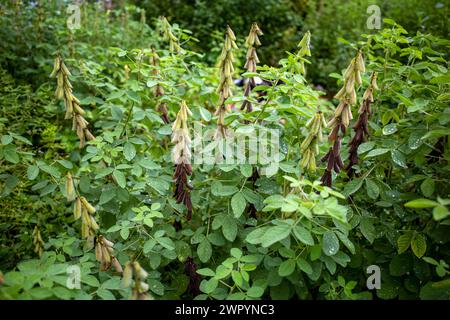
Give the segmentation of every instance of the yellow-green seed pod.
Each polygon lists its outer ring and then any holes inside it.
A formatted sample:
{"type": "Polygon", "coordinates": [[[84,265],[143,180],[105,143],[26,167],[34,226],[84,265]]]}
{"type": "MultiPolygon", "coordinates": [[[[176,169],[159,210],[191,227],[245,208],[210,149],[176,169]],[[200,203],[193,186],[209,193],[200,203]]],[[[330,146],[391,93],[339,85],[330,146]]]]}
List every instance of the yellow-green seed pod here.
{"type": "Polygon", "coordinates": [[[103,257],[102,251],[101,247],[102,248],[101,244],[97,242],[95,246],[95,252],[96,260],[100,262],[102,261],[103,257]]]}
{"type": "Polygon", "coordinates": [[[82,206],[81,201],[79,197],[77,197],[74,204],[74,216],[75,220],[77,220],[81,217],[82,211],[82,206]]]}
{"type": "Polygon", "coordinates": [[[83,205],[88,211],[90,214],[94,214],[96,211],[96,209],[87,201],[85,197],[81,196],[83,197],[80,197],[81,201],[83,205]]]}
{"type": "Polygon", "coordinates": [[[132,281],[133,271],[133,270],[132,266],[130,262],[127,262],[123,271],[122,286],[126,288],[130,286],[132,281]]]}
{"type": "Polygon", "coordinates": [[[72,176],[69,171],[66,177],[66,181],[65,185],[66,189],[66,196],[68,201],[73,201],[75,198],[75,194],[73,181],[72,176]]]}
{"type": "Polygon", "coordinates": [[[99,227],[94,217],[92,216],[90,216],[90,228],[95,231],[96,231],[100,228],[99,227]]]}
{"type": "Polygon", "coordinates": [[[57,73],[60,69],[60,65],[61,61],[59,56],[57,56],[54,60],[54,64],[53,69],[50,75],[51,78],[55,77],[57,73]]]}

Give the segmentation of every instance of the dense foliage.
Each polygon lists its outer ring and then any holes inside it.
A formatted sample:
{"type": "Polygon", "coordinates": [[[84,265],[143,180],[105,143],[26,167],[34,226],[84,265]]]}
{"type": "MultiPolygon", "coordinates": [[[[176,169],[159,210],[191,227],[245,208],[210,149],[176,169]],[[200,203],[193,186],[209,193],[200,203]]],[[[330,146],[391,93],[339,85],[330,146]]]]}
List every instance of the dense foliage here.
{"type": "MultiPolygon", "coordinates": [[[[0,269],[0,299],[12,299],[358,299],[448,299],[450,287],[450,188],[448,184],[450,173],[450,107],[449,41],[429,24],[424,32],[407,32],[401,25],[386,17],[381,31],[361,32],[342,41],[335,51],[322,52],[328,37],[346,37],[351,27],[339,35],[340,28],[317,29],[309,17],[310,34],[298,24],[285,26],[297,47],[274,42],[264,50],[265,44],[283,32],[284,26],[262,20],[255,26],[231,0],[230,17],[218,14],[223,20],[208,23],[160,18],[135,6],[120,6],[108,11],[99,5],[85,3],[81,7],[81,28],[73,31],[67,28],[66,2],[53,0],[31,2],[10,1],[0,5],[0,269]],[[188,150],[198,145],[193,127],[213,131],[212,148],[232,132],[242,141],[266,128],[280,131],[280,170],[264,174],[265,164],[200,164],[190,159],[188,150]],[[368,265],[381,267],[381,289],[369,290],[366,285],[368,265]],[[326,76],[338,92],[335,98],[325,99],[326,93],[317,90],[304,74],[320,83],[326,76]],[[68,273],[79,267],[81,288],[67,287],[68,273]],[[278,58],[271,66],[258,59],[259,50],[278,58]],[[232,80],[242,75],[251,83],[240,89],[232,80]],[[239,27],[227,26],[228,19],[241,15],[239,27]],[[217,28],[221,33],[213,40],[203,34],[217,28]],[[314,58],[326,55],[326,67],[314,58]],[[330,71],[335,60],[340,67],[330,71]],[[266,82],[256,84],[257,75],[266,82]],[[204,55],[200,48],[211,50],[204,55]]],[[[290,25],[295,11],[284,17],[277,10],[289,11],[287,2],[275,10],[273,1],[261,1],[261,12],[270,13],[290,25]]],[[[204,10],[216,10],[203,4],[192,18],[210,17],[204,10]]]]}

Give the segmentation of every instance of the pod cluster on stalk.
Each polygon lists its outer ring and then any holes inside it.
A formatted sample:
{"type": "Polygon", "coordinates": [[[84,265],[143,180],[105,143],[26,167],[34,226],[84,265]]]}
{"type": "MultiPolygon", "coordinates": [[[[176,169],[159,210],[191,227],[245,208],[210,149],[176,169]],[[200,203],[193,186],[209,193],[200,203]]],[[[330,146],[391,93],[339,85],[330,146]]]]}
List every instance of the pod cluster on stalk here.
{"type": "Polygon", "coordinates": [[[39,229],[37,225],[36,225],[34,229],[32,234],[33,238],[34,252],[37,253],[40,258],[44,250],[44,242],[41,236],[40,230],[39,229]]]}
{"type": "MultiPolygon", "coordinates": [[[[261,45],[259,38],[263,34],[257,23],[253,23],[249,34],[246,39],[246,45],[248,48],[246,56],[246,62],[244,67],[247,71],[252,73],[256,72],[257,68],[256,67],[259,62],[259,59],[256,51],[256,47],[261,45]]],[[[249,96],[254,87],[256,87],[255,77],[250,77],[245,84],[244,89],[244,96],[247,97],[249,96]]],[[[246,99],[241,106],[241,111],[246,109],[249,113],[253,110],[251,102],[246,99]]]]}
{"type": "Polygon", "coordinates": [[[305,127],[309,130],[309,134],[302,143],[300,147],[302,154],[302,159],[299,165],[303,168],[306,168],[311,171],[316,171],[316,157],[319,153],[319,145],[323,140],[323,135],[322,133],[323,127],[326,127],[326,122],[323,114],[321,111],[317,111],[313,117],[306,123],[305,127]]]}
{"type": "Polygon", "coordinates": [[[100,262],[100,270],[104,271],[108,270],[112,265],[117,272],[122,273],[123,270],[119,262],[114,255],[114,251],[113,249],[114,243],[108,240],[104,236],[100,235],[96,238],[95,245],[95,250],[96,260],[100,262]]]}
{"type": "Polygon", "coordinates": [[[351,106],[356,104],[357,101],[355,84],[360,85],[362,84],[361,72],[365,72],[364,58],[361,51],[358,51],[356,56],[351,61],[344,74],[344,85],[335,96],[340,102],[335,111],[333,118],[329,121],[328,126],[331,130],[329,137],[330,141],[334,141],[338,135],[340,130],[343,135],[344,135],[353,117],[352,115],[351,106]]]}
{"type": "Polygon", "coordinates": [[[74,217],[76,221],[81,218],[82,226],[81,232],[82,234],[82,238],[87,240],[90,245],[93,245],[96,232],[98,231],[99,227],[93,215],[96,211],[95,207],[94,207],[87,201],[85,197],[81,196],[76,197],[74,207],[74,217]]]}
{"type": "Polygon", "coordinates": [[[363,98],[362,102],[358,111],[359,116],[357,121],[353,127],[355,133],[352,139],[349,143],[349,162],[346,168],[347,173],[350,178],[354,173],[353,165],[357,165],[359,161],[358,154],[358,148],[362,143],[366,141],[369,134],[368,120],[371,113],[371,105],[374,101],[373,94],[374,90],[378,90],[377,81],[377,73],[373,72],[370,79],[370,83],[365,92],[363,98]]]}
{"type": "Polygon", "coordinates": [[[72,130],[75,130],[80,142],[80,148],[84,148],[86,140],[94,140],[95,138],[89,130],[88,127],[88,123],[83,116],[85,112],[80,106],[80,102],[72,92],[73,87],[69,80],[70,72],[61,57],[57,56],[54,61],[53,70],[50,77],[55,77],[57,80],[57,87],[55,94],[58,99],[63,99],[64,101],[66,111],[65,115],[65,119],[72,119],[72,130]]]}
{"type": "Polygon", "coordinates": [[[233,51],[237,49],[236,38],[231,28],[227,26],[224,45],[219,60],[220,81],[217,90],[219,94],[219,100],[217,109],[215,114],[218,118],[217,123],[217,129],[215,135],[215,139],[221,139],[225,138],[229,135],[225,126],[224,119],[229,107],[224,103],[232,94],[233,79],[234,67],[233,68],[234,56],[233,51]]]}
{"type": "Polygon", "coordinates": [[[190,161],[191,157],[191,139],[189,134],[188,121],[188,116],[193,115],[183,100],[180,105],[180,109],[174,122],[172,128],[172,141],[175,145],[172,151],[172,156],[175,166],[175,171],[173,177],[175,185],[174,194],[177,203],[183,203],[187,209],[187,219],[191,221],[192,215],[192,204],[190,194],[192,187],[189,181],[188,177],[192,175],[192,166],[190,161]]]}
{"type": "Polygon", "coordinates": [[[140,265],[137,261],[132,262],[127,262],[125,266],[123,271],[122,286],[127,288],[132,286],[132,294],[130,298],[132,300],[153,300],[153,298],[148,292],[149,287],[145,280],[147,278],[148,274],[140,265]]]}
{"type": "Polygon", "coordinates": [[[311,56],[310,47],[310,41],[311,35],[310,31],[307,31],[301,40],[298,45],[299,49],[299,50],[296,55],[299,63],[294,65],[296,69],[295,71],[299,73],[304,75],[306,74],[305,61],[304,57],[309,56],[311,56]]]}
{"type": "MultiPolygon", "coordinates": [[[[159,63],[160,58],[155,49],[153,47],[152,50],[152,54],[150,58],[150,64],[154,67],[152,71],[152,74],[156,77],[154,78],[159,78],[160,76],[159,63]]],[[[170,122],[168,114],[167,104],[163,103],[158,100],[157,107],[157,111],[160,112],[162,120],[163,120],[166,125],[170,122]]],[[[155,87],[154,91],[154,95],[158,98],[164,96],[164,89],[160,82],[158,82],[155,87]]]]}
{"type": "Polygon", "coordinates": [[[197,266],[194,262],[193,258],[192,257],[188,257],[185,262],[184,267],[185,274],[189,277],[189,283],[187,291],[193,296],[196,296],[201,293],[200,290],[200,283],[201,279],[199,274],[197,272],[197,266]]]}
{"type": "Polygon", "coordinates": [[[364,61],[362,51],[359,50],[356,55],[351,61],[344,74],[344,85],[335,96],[340,102],[338,106],[336,107],[333,118],[329,121],[327,126],[332,129],[327,139],[333,144],[330,148],[327,154],[321,159],[323,162],[327,162],[327,167],[321,179],[323,185],[331,187],[332,183],[332,171],[335,171],[338,175],[344,167],[344,165],[340,154],[342,141],[342,137],[344,136],[352,118],[351,106],[356,104],[357,99],[355,86],[363,84],[362,83],[361,73],[365,71],[364,61]]]}
{"type": "Polygon", "coordinates": [[[172,27],[166,18],[166,17],[162,16],[160,17],[161,25],[161,32],[163,36],[164,41],[170,42],[169,43],[169,50],[170,52],[183,53],[184,50],[180,47],[179,39],[173,34],[172,27]]]}

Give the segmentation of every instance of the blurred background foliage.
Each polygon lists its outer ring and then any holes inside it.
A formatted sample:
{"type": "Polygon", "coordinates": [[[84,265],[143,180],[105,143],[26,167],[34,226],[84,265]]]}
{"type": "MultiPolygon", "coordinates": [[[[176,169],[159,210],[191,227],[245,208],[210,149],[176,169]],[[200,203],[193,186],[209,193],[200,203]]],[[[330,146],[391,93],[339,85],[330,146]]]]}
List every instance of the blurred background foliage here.
{"type": "Polygon", "coordinates": [[[166,16],[170,21],[190,30],[199,41],[194,43],[194,49],[207,54],[207,61],[214,62],[218,54],[218,46],[221,42],[223,29],[227,23],[231,26],[242,43],[252,22],[257,22],[263,31],[262,46],[258,51],[261,63],[276,66],[279,60],[284,56],[286,51],[291,51],[296,48],[302,34],[308,30],[312,33],[312,52],[311,63],[314,67],[308,70],[309,77],[312,82],[334,91],[336,87],[335,81],[329,78],[329,74],[343,68],[350,57],[347,44],[338,39],[356,42],[361,34],[373,32],[366,27],[366,21],[370,14],[366,11],[370,5],[377,4],[381,10],[381,18],[389,18],[401,25],[412,35],[418,31],[431,33],[442,38],[448,38],[448,25],[449,17],[448,7],[443,0],[403,0],[395,1],[385,0],[381,1],[369,0],[264,0],[253,1],[243,0],[227,0],[223,1],[207,0],[189,0],[185,1],[171,0],[132,0],[135,4],[146,10],[146,14],[149,19],[162,15],[166,16]]]}

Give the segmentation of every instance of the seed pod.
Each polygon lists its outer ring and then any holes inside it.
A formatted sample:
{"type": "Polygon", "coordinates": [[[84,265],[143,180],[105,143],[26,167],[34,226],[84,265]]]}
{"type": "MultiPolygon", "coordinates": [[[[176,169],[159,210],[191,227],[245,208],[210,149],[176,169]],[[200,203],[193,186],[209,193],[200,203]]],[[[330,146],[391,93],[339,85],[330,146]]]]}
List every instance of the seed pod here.
{"type": "Polygon", "coordinates": [[[96,231],[100,228],[99,227],[94,217],[92,216],[90,216],[90,228],[95,231],[96,231]]]}
{"type": "Polygon", "coordinates": [[[133,273],[133,268],[131,262],[127,262],[123,271],[122,286],[126,288],[130,286],[132,281],[133,273]]]}
{"type": "Polygon", "coordinates": [[[74,216],[75,220],[77,220],[81,217],[82,211],[82,205],[81,201],[79,197],[77,197],[74,204],[74,216]]]}
{"type": "Polygon", "coordinates": [[[69,171],[69,173],[67,173],[65,186],[66,188],[66,196],[68,201],[73,201],[75,198],[75,194],[73,181],[72,176],[69,171]]]}
{"type": "Polygon", "coordinates": [[[112,248],[114,245],[114,243],[110,241],[103,237],[102,240],[105,245],[112,248]]]}
{"type": "Polygon", "coordinates": [[[94,214],[96,211],[96,209],[87,201],[85,197],[81,196],[83,197],[80,197],[80,199],[83,205],[88,211],[90,214],[94,214]]]}
{"type": "Polygon", "coordinates": [[[93,135],[92,134],[88,129],[85,129],[84,132],[84,136],[85,134],[86,139],[90,141],[95,140],[95,136],[93,135]]]}
{"type": "Polygon", "coordinates": [[[113,256],[112,257],[112,264],[115,270],[120,273],[123,273],[123,270],[121,265],[119,261],[113,256]]]}
{"type": "Polygon", "coordinates": [[[61,63],[61,59],[58,55],[54,60],[54,64],[53,69],[50,75],[51,78],[54,78],[59,71],[60,69],[61,63]]]}
{"type": "Polygon", "coordinates": [[[103,255],[101,245],[100,245],[97,243],[95,247],[95,253],[97,262],[98,261],[102,261],[103,257],[103,255]]]}

